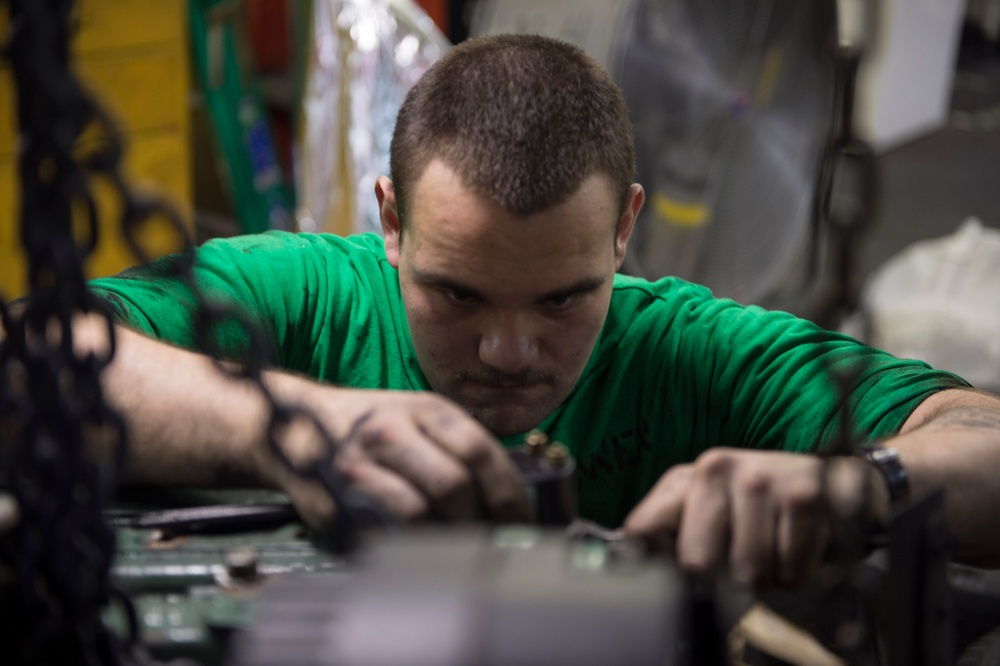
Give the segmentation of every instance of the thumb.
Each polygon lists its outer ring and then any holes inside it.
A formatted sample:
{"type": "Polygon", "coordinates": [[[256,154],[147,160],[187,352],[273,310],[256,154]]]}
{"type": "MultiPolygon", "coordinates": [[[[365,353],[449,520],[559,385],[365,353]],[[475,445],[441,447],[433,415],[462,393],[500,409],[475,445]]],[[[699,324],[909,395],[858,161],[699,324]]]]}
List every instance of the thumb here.
{"type": "Polygon", "coordinates": [[[679,531],[686,500],[693,477],[694,469],[692,465],[681,465],[671,469],[662,476],[651,490],[629,514],[623,524],[623,530],[627,535],[643,538],[651,548],[657,551],[670,553],[674,552],[676,536],[679,531]]]}

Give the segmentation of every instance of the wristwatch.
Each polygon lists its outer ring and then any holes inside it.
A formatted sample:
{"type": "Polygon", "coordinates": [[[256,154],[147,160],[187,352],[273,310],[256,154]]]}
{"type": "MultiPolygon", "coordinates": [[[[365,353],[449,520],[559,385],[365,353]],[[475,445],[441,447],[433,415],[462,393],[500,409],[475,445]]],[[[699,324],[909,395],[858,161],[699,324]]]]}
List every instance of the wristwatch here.
{"type": "Polygon", "coordinates": [[[908,498],[910,492],[909,475],[901,463],[898,450],[888,447],[873,446],[859,449],[856,454],[865,459],[877,469],[885,479],[890,498],[893,506],[908,498]]]}

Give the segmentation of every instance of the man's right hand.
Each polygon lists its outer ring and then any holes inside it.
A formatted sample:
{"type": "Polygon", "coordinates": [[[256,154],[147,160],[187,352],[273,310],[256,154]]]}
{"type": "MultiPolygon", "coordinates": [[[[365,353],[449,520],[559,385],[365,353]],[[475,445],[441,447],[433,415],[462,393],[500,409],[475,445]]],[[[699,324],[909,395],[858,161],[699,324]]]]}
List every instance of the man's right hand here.
{"type": "MultiPolygon", "coordinates": [[[[337,388],[284,372],[268,371],[263,376],[269,390],[280,403],[310,410],[339,444],[333,463],[349,482],[401,519],[529,521],[530,503],[518,472],[497,439],[458,405],[434,393],[337,388]]],[[[270,411],[262,391],[249,380],[225,373],[211,359],[115,325],[116,349],[114,359],[101,376],[106,401],[123,416],[130,441],[124,482],[141,485],[223,487],[271,486],[287,493],[305,521],[317,526],[327,524],[336,509],[322,486],[287,469],[273,452],[265,437],[270,411]]],[[[296,422],[278,431],[279,445],[300,469],[322,456],[323,439],[311,425],[296,422]]],[[[109,347],[107,322],[96,314],[78,316],[74,321],[75,353],[105,355],[109,347]]],[[[95,455],[111,457],[116,440],[111,430],[93,429],[91,447],[95,455]]]]}
{"type": "MultiPolygon", "coordinates": [[[[278,403],[307,408],[341,445],[333,463],[357,488],[373,497],[399,518],[486,519],[512,521],[529,519],[528,497],[515,468],[498,441],[465,411],[444,397],[430,393],[343,389],[284,372],[266,371],[262,378],[278,403]]],[[[107,400],[125,417],[130,443],[126,480],[137,484],[229,487],[236,486],[270,486],[286,491],[305,521],[318,525],[325,524],[335,509],[325,490],[284,467],[264,437],[271,412],[259,386],[225,373],[210,359],[116,326],[117,348],[114,360],[101,378],[107,400]]],[[[296,466],[302,467],[322,457],[323,440],[312,425],[300,419],[277,431],[279,445],[296,466]]],[[[75,324],[78,351],[105,350],[107,326],[98,317],[83,317],[75,324]]]]}
{"type": "MultiPolygon", "coordinates": [[[[335,460],[336,469],[359,489],[377,500],[397,517],[408,520],[435,518],[454,520],[488,519],[498,521],[522,521],[530,519],[529,503],[520,477],[499,442],[481,425],[454,403],[438,394],[333,388],[297,378],[300,384],[289,392],[289,399],[311,409],[340,444],[335,460]]],[[[287,492],[306,521],[317,525],[329,518],[334,508],[323,490],[280,467],[275,470],[271,481],[287,492]]],[[[291,456],[307,459],[317,453],[319,437],[307,427],[289,429],[283,444],[291,456]]],[[[287,386],[287,379],[276,384],[287,386]]]]}

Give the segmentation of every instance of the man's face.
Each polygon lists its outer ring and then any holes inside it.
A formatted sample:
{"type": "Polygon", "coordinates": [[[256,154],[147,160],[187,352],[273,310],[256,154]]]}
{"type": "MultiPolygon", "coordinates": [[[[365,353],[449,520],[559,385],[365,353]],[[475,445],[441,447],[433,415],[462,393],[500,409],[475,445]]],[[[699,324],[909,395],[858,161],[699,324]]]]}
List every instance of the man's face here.
{"type": "Polygon", "coordinates": [[[624,257],[625,246],[643,197],[641,187],[633,185],[624,215],[605,175],[592,175],[566,202],[542,213],[520,218],[470,192],[451,168],[435,159],[411,189],[410,216],[401,242],[390,181],[382,177],[376,188],[381,203],[388,261],[399,270],[400,284],[417,357],[432,388],[460,404],[499,437],[533,429],[565,399],[582,373],[608,312],[614,274],[624,257]]]}

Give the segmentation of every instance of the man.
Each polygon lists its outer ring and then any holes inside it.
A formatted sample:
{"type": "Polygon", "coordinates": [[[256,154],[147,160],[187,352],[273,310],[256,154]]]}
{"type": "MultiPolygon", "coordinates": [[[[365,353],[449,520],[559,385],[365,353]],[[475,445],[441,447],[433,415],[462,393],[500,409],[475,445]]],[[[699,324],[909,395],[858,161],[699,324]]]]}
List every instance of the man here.
{"type": "MultiPolygon", "coordinates": [[[[634,181],[634,152],[627,110],[618,88],[596,63],[574,47],[539,37],[505,36],[471,40],[454,48],[416,84],[402,107],[392,145],[391,174],[376,183],[384,235],[349,238],[274,233],[209,243],[199,253],[197,278],[210,297],[232,299],[247,308],[275,340],[278,368],[264,374],[276,399],[309,407],[338,438],[352,431],[334,463],[354,484],[403,518],[441,517],[516,520],[526,517],[526,496],[503,449],[536,427],[565,442],[578,458],[581,514],[672,549],[682,565],[695,572],[721,571],[750,584],[795,583],[816,566],[831,535],[826,511],[838,484],[827,484],[822,460],[807,454],[830,444],[839,429],[839,401],[826,367],[861,368],[849,405],[853,430],[897,449],[913,494],[944,486],[948,523],[967,561],[992,564],[1000,546],[987,509],[1000,501],[991,471],[1000,465],[1000,400],[971,390],[957,377],[890,356],[787,315],[713,299],[707,290],[671,278],[654,283],[617,275],[645,194],[634,181]]],[[[264,445],[267,405],[253,385],[223,375],[207,358],[181,348],[192,345],[194,297],[170,271],[172,258],[92,284],[131,329],[120,328],[117,358],[104,377],[109,399],[125,413],[131,430],[131,481],[167,484],[263,484],[286,490],[306,518],[316,519],[335,511],[319,489],[284,470],[264,445]]],[[[863,509],[872,519],[886,520],[894,492],[874,465],[852,458],[831,463],[838,479],[866,499],[863,509]]],[[[282,430],[282,445],[297,459],[315,455],[317,437],[307,423],[282,430]]],[[[216,337],[226,353],[236,358],[247,345],[245,332],[226,324],[216,337]]],[[[80,326],[80,345],[103,345],[99,323],[80,326]]]]}

